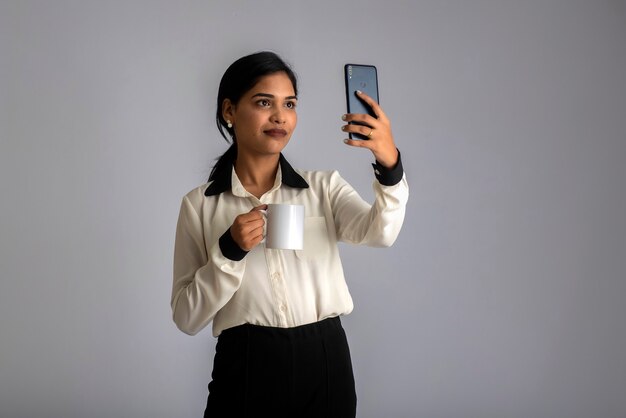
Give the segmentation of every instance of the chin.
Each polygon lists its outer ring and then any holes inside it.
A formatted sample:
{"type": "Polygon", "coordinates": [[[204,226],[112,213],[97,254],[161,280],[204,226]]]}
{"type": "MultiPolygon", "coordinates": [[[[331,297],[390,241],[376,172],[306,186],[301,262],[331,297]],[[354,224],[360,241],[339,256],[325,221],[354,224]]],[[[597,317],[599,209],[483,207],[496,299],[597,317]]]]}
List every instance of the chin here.
{"type": "Polygon", "coordinates": [[[284,139],[280,140],[276,140],[273,142],[271,144],[268,148],[271,151],[280,153],[288,144],[289,143],[289,139],[284,139]]]}

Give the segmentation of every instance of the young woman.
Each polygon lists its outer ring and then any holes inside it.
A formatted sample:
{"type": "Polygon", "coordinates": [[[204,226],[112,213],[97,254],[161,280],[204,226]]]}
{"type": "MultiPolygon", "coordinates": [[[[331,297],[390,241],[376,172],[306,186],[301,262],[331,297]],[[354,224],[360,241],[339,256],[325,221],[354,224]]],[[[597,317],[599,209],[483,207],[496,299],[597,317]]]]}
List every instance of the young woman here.
{"type": "Polygon", "coordinates": [[[370,140],[345,140],[346,144],[369,149],[375,157],[374,205],[367,204],[336,171],[302,171],[293,169],[282,154],[297,124],[297,82],[293,71],[273,52],[261,52],[241,58],[232,64],[223,75],[218,92],[216,122],[223,137],[232,139],[232,145],[216,164],[207,183],[193,190],[183,198],[177,228],[174,261],[174,276],[171,304],[175,323],[183,332],[194,335],[212,321],[214,334],[218,339],[205,417],[356,417],[356,394],[349,349],[339,317],[352,312],[353,304],[345,281],[337,245],[338,241],[374,246],[391,246],[397,236],[403,221],[408,188],[388,118],[377,104],[363,93],[359,97],[372,107],[377,117],[361,114],[344,114],[342,131],[365,134],[370,140]],[[262,243],[264,219],[260,211],[269,203],[289,203],[305,205],[305,242],[303,251],[269,249],[262,243]],[[366,125],[346,124],[353,120],[366,125]]]}

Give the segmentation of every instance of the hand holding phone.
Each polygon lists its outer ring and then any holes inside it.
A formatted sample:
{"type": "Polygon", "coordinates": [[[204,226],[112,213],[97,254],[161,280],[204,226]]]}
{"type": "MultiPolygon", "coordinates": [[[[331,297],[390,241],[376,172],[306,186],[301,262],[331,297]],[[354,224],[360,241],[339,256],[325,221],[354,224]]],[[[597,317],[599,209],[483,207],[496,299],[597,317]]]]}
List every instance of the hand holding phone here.
{"type": "Polygon", "coordinates": [[[380,164],[387,168],[395,167],[398,161],[399,155],[391,130],[391,123],[383,110],[379,105],[379,97],[376,67],[369,65],[346,64],[344,68],[348,113],[341,118],[348,124],[342,126],[342,130],[349,133],[351,138],[344,141],[349,146],[369,149],[380,164]],[[361,94],[356,93],[361,90],[361,94]]]}
{"type": "MultiPolygon", "coordinates": [[[[344,68],[347,106],[348,113],[367,114],[375,118],[377,117],[370,106],[365,103],[356,93],[356,91],[361,91],[365,93],[379,104],[379,99],[377,73],[376,67],[372,65],[346,64],[344,68]]],[[[349,136],[352,139],[358,139],[365,140],[369,139],[367,136],[356,133],[350,133],[349,136]]],[[[359,122],[349,122],[352,124],[363,124],[359,122]]]]}

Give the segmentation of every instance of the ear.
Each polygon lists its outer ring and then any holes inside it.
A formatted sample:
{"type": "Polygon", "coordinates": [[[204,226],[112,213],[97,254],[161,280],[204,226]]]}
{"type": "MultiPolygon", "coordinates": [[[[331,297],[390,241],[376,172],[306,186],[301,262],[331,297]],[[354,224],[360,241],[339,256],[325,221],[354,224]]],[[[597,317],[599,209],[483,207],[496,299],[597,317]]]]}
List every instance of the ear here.
{"type": "Polygon", "coordinates": [[[230,120],[234,125],[234,121],[235,107],[230,100],[231,99],[224,99],[223,103],[222,104],[222,115],[225,120],[230,120]]]}

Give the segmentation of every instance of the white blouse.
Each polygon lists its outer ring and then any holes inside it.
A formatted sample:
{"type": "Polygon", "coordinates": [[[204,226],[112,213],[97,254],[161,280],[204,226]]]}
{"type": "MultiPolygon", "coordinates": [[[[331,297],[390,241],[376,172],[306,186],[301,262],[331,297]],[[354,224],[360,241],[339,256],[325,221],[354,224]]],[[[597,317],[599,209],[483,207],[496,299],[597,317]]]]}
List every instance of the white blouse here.
{"type": "Polygon", "coordinates": [[[259,199],[245,190],[233,169],[228,173],[217,173],[216,179],[191,191],[183,198],[177,226],[174,259],[174,276],[171,302],[174,322],[184,332],[193,336],[213,320],[213,335],[217,336],[225,329],[246,323],[277,327],[294,327],[352,312],[353,304],[345,279],[337,245],[338,241],[380,247],[391,246],[398,235],[403,222],[409,187],[400,162],[393,170],[386,170],[378,164],[374,165],[377,179],[374,183],[375,201],[373,205],[366,203],[336,171],[294,171],[282,155],[274,186],[259,199]],[[271,203],[289,203],[305,205],[304,250],[270,250],[262,243],[248,252],[241,250],[233,240],[229,229],[236,216],[260,205],[271,203]]]}

